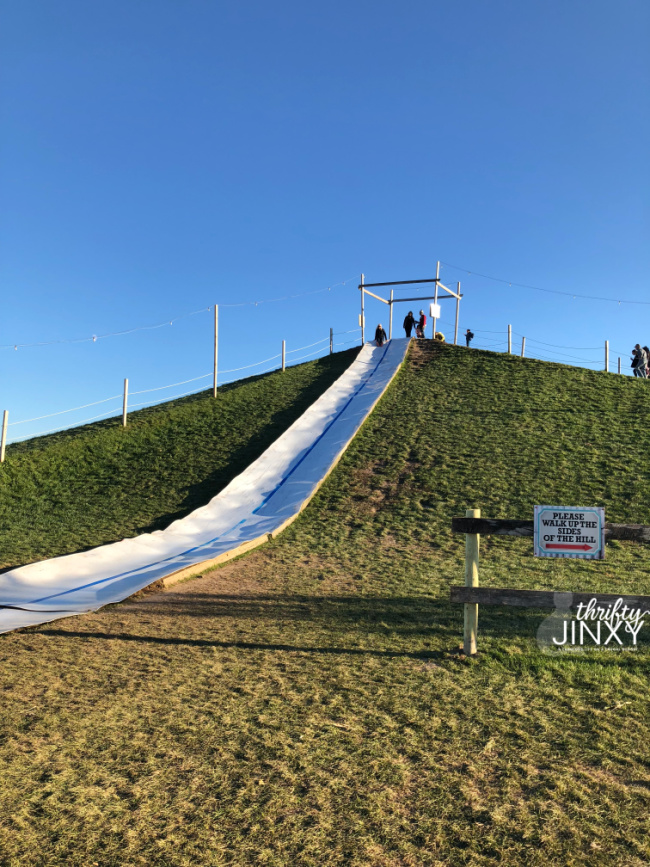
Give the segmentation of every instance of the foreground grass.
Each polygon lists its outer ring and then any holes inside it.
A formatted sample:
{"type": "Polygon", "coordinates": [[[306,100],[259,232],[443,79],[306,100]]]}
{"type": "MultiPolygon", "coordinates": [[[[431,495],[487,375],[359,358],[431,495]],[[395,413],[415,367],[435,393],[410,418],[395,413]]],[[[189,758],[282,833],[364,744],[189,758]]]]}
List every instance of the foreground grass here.
{"type": "MultiPolygon", "coordinates": [[[[604,504],[607,520],[650,522],[647,498],[650,436],[629,419],[645,417],[650,396],[644,383],[537,362],[447,348],[432,361],[420,347],[302,518],[269,546],[171,592],[0,638],[0,671],[4,689],[0,725],[0,862],[9,865],[445,865],[643,865],[649,862],[648,640],[637,653],[598,653],[553,657],[541,654],[534,639],[544,613],[481,607],[478,659],[464,659],[457,651],[462,632],[462,608],[448,604],[449,583],[462,583],[463,537],[449,533],[450,518],[473,506],[494,517],[530,517],[533,503],[604,504]]],[[[481,582],[501,586],[650,592],[650,554],[644,545],[609,546],[604,563],[534,560],[530,540],[482,539],[481,582]]]]}
{"type": "Polygon", "coordinates": [[[322,394],[349,365],[359,349],[353,349],[278,372],[255,377],[220,388],[216,401],[209,391],[130,414],[128,428],[121,426],[121,417],[10,446],[0,477],[0,570],[165,528],[173,521],[204,505],[254,460],[322,394]]]}

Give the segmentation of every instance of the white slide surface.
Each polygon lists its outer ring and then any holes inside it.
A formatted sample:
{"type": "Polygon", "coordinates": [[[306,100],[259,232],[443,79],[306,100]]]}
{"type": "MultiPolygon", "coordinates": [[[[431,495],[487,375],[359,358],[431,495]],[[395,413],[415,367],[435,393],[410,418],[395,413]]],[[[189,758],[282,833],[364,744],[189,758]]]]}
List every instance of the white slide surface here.
{"type": "Polygon", "coordinates": [[[34,563],[0,574],[0,633],[97,609],[124,599],[156,580],[210,560],[275,530],[300,512],[368,416],[403,362],[409,341],[395,338],[382,347],[367,343],[352,364],[326,392],[255,461],[206,505],[162,530],[77,553],[34,563]]]}

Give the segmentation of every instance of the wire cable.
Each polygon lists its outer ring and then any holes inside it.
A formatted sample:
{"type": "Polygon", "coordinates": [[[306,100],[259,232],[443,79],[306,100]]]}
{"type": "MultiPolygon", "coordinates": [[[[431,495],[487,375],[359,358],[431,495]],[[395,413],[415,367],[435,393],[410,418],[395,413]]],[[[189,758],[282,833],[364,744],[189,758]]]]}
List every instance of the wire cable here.
{"type": "Polygon", "coordinates": [[[441,260],[441,264],[456,270],[465,272],[469,275],[475,275],[496,282],[508,285],[537,291],[569,297],[593,300],[608,301],[619,304],[630,304],[650,306],[650,301],[644,301],[630,300],[582,294],[574,292],[568,292],[559,290],[555,290],[498,278],[475,271],[470,270],[441,260]]]}
{"type": "Polygon", "coordinates": [[[29,419],[20,420],[15,422],[9,422],[8,427],[27,423],[57,416],[63,414],[94,406],[114,400],[119,399],[122,395],[116,395],[116,396],[105,399],[70,409],[60,411],[29,419]]]}
{"type": "MultiPolygon", "coordinates": [[[[173,325],[176,322],[196,315],[214,310],[214,304],[194,311],[176,316],[156,324],[139,326],[124,330],[78,338],[68,338],[28,343],[13,343],[0,345],[0,349],[14,349],[39,347],[62,344],[89,342],[96,342],[110,337],[123,336],[142,331],[153,330],[173,325]]],[[[351,277],[321,289],[274,298],[255,301],[247,301],[229,304],[224,303],[216,306],[226,308],[248,306],[258,306],[264,304],[280,302],[320,294],[345,285],[355,279],[351,277]]]]}
{"type": "Polygon", "coordinates": [[[252,368],[276,359],[281,357],[281,352],[271,357],[256,363],[233,369],[218,371],[218,373],[230,373],[252,368]]]}
{"type": "Polygon", "coordinates": [[[34,434],[30,434],[24,437],[12,440],[10,444],[36,438],[53,433],[66,431],[75,429],[93,421],[112,416],[113,414],[118,415],[119,411],[113,410],[109,410],[109,411],[93,417],[77,422],[72,425],[60,427],[41,432],[34,434]]]}
{"type": "Polygon", "coordinates": [[[285,354],[288,355],[317,345],[322,343],[329,342],[330,337],[327,337],[308,345],[298,348],[290,350],[287,350],[285,354]]]}
{"type": "Polygon", "coordinates": [[[177,383],[155,388],[130,392],[130,395],[136,395],[154,392],[190,383],[191,382],[195,382],[208,377],[213,376],[213,373],[210,373],[191,379],[177,383]]]}

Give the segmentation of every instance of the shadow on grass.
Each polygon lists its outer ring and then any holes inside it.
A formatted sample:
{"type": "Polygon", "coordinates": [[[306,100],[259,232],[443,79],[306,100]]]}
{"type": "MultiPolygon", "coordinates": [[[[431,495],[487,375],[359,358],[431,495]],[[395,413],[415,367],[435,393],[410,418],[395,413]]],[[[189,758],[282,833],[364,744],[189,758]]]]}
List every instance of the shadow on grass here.
{"type": "MultiPolygon", "coordinates": [[[[445,632],[462,630],[464,605],[452,603],[447,599],[424,596],[341,595],[337,596],[269,594],[231,595],[227,594],[165,592],[147,598],[119,604],[113,610],[121,612],[138,612],[166,617],[192,617],[272,620],[285,621],[318,620],[334,626],[342,624],[377,625],[388,628],[425,628],[445,632]]],[[[528,635],[553,609],[514,609],[480,606],[480,620],[484,629],[496,632],[509,631],[514,635],[513,626],[525,627],[528,635]]]]}
{"type": "Polygon", "coordinates": [[[156,644],[168,646],[205,647],[215,648],[307,653],[313,654],[367,656],[385,658],[409,658],[423,660],[446,658],[449,654],[444,651],[423,650],[411,652],[398,649],[394,650],[386,650],[367,648],[316,646],[305,646],[282,643],[264,643],[240,641],[219,641],[208,639],[196,639],[164,636],[136,635],[125,633],[81,632],[51,629],[39,630],[39,634],[57,637],[69,637],[89,639],[112,640],[156,644]]]}

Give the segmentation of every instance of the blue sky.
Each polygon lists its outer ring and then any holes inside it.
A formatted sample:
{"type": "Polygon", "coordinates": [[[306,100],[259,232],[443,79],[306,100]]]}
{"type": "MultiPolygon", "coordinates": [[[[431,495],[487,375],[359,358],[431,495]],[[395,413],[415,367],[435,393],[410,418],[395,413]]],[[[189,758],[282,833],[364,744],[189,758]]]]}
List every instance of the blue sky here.
{"type": "MultiPolygon", "coordinates": [[[[638,341],[650,344],[650,306],[574,298],[572,293],[649,303],[650,107],[650,5],[644,0],[401,2],[262,3],[207,0],[23,1],[4,5],[0,33],[0,278],[2,287],[0,407],[16,422],[118,395],[125,375],[135,391],[188,380],[212,370],[212,318],[207,306],[220,303],[220,368],[232,369],[273,356],[285,337],[289,350],[357,327],[359,273],[370,282],[434,276],[436,259],[444,261],[441,276],[449,285],[462,282],[461,330],[470,326],[485,345],[509,324],[542,353],[560,360],[561,347],[595,347],[564,353],[595,362],[609,338],[614,360],[638,341]],[[85,338],[157,324],[203,309],[164,327],[109,338],[13,350],[13,345],[85,338]],[[486,280],[478,274],[570,293],[554,295],[486,280]],[[328,289],[332,290],[276,303],[268,299],[328,289]]],[[[10,440],[79,421],[114,407],[110,404],[10,428],[10,440]]],[[[385,307],[373,302],[367,309],[368,326],[386,319],[385,307]]],[[[169,389],[170,397],[194,386],[169,389]]]]}

